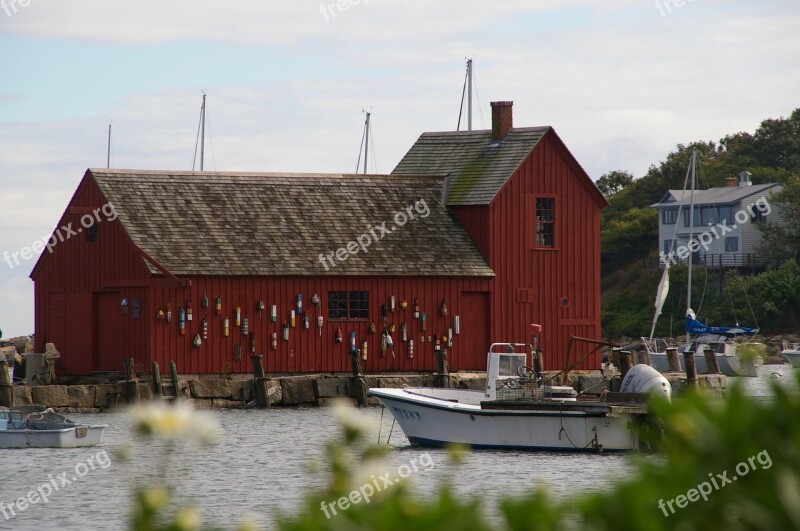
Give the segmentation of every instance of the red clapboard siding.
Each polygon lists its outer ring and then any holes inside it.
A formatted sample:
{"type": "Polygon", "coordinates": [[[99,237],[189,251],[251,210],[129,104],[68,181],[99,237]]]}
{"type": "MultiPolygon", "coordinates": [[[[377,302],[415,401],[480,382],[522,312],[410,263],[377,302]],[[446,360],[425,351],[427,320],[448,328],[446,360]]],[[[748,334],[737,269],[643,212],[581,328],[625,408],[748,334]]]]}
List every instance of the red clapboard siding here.
{"type": "MultiPolygon", "coordinates": [[[[469,219],[465,226],[477,242],[482,236],[472,227],[489,227],[490,264],[497,275],[493,287],[491,332],[495,341],[528,341],[528,323],[542,324],[541,344],[547,368],[563,368],[569,335],[600,339],[600,210],[595,197],[579,175],[580,170],[555,134],[550,131],[539,143],[491,203],[486,221],[469,219]],[[535,213],[535,200],[537,196],[556,198],[555,245],[553,249],[534,249],[535,213]],[[529,301],[520,300],[519,289],[533,291],[529,301]]],[[[577,368],[598,368],[600,360],[598,352],[580,364],[577,368]]],[[[578,346],[573,354],[573,361],[589,352],[586,346],[578,346]]],[[[459,219],[465,216],[458,212],[459,219]]]]}

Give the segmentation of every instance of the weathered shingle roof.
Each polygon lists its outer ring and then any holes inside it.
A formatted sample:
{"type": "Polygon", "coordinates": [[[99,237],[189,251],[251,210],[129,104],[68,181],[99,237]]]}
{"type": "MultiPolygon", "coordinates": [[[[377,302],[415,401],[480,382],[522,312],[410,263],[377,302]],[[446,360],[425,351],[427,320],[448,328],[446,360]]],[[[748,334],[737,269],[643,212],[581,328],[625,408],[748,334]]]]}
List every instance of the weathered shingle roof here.
{"type": "Polygon", "coordinates": [[[550,131],[550,127],[513,128],[502,141],[493,141],[491,130],[464,132],[443,132],[423,133],[392,172],[396,175],[417,175],[421,174],[450,175],[447,205],[482,205],[490,203],[495,196],[545,134],[550,131]]]}
{"type": "Polygon", "coordinates": [[[121,222],[134,244],[175,275],[382,275],[493,276],[492,271],[464,229],[451,215],[441,201],[444,183],[442,178],[413,176],[188,172],[91,169],[86,173],[93,178],[108,201],[113,204],[121,222]],[[335,252],[363,234],[381,236],[380,225],[385,222],[386,229],[395,229],[370,244],[366,252],[359,250],[342,261],[334,257],[327,270],[318,256],[335,252]],[[408,207],[416,217],[400,227],[396,225],[395,214],[402,211],[408,216],[408,207]],[[430,213],[423,219],[426,205],[430,213]]]}
{"type": "MultiPolygon", "coordinates": [[[[780,185],[777,183],[730,187],[716,187],[703,190],[694,190],[694,205],[712,204],[721,205],[734,204],[746,198],[758,195],[762,195],[773,188],[780,185]]],[[[690,205],[692,199],[690,191],[678,190],[669,190],[660,202],[656,203],[650,206],[655,208],[662,207],[669,207],[686,206],[690,205]]]]}

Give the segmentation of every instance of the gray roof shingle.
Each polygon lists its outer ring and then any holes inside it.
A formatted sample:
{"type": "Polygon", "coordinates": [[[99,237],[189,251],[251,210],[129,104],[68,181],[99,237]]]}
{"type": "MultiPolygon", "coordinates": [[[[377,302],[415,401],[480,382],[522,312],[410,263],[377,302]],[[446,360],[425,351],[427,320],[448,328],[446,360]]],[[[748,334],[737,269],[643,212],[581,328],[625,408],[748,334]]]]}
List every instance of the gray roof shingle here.
{"type": "MultiPolygon", "coordinates": [[[[779,186],[777,182],[757,185],[729,187],[716,187],[703,190],[695,190],[694,195],[694,205],[713,204],[720,205],[734,204],[746,198],[758,195],[762,195],[773,188],[779,186]]],[[[692,200],[690,191],[679,190],[675,189],[667,192],[660,202],[650,205],[652,208],[666,207],[689,206],[692,200]]]]}
{"type": "Polygon", "coordinates": [[[397,275],[490,277],[494,274],[465,230],[442,203],[444,181],[441,177],[368,175],[195,172],[91,169],[87,171],[117,212],[120,221],[133,243],[175,275],[323,275],[354,276],[397,275]],[[371,235],[370,227],[379,239],[341,261],[334,258],[327,271],[318,256],[335,252],[363,234],[371,235]],[[410,208],[416,218],[396,227],[395,214],[410,208]],[[382,236],[379,227],[383,222],[390,233],[382,236]],[[426,204],[430,214],[422,219],[426,204]]]}
{"type": "Polygon", "coordinates": [[[449,175],[447,205],[486,205],[491,201],[545,134],[550,131],[551,127],[513,128],[502,141],[493,141],[491,130],[464,132],[435,132],[423,133],[391,173],[395,175],[449,175]]]}

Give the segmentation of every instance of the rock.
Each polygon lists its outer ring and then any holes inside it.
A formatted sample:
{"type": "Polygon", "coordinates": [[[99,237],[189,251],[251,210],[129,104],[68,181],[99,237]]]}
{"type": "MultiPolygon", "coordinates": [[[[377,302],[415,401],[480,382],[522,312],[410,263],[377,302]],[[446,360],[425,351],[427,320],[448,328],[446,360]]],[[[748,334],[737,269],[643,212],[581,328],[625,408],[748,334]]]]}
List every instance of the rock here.
{"type": "Polygon", "coordinates": [[[211,404],[213,408],[226,409],[239,409],[244,408],[244,403],[240,401],[224,399],[216,398],[211,400],[211,404]]]}
{"type": "Polygon", "coordinates": [[[348,381],[352,381],[352,378],[340,377],[333,378],[320,378],[314,380],[315,391],[316,395],[319,399],[326,398],[345,397],[349,396],[349,392],[351,387],[348,383],[348,381]]]}
{"type": "Polygon", "coordinates": [[[280,380],[280,385],[282,389],[282,394],[281,405],[296,405],[301,404],[316,403],[316,397],[313,380],[306,378],[285,378],[280,380]]]}
{"type": "Polygon", "coordinates": [[[153,396],[153,391],[151,383],[140,382],[138,385],[138,389],[139,395],[140,400],[152,400],[153,396]]]}
{"type": "Polygon", "coordinates": [[[214,379],[190,380],[189,386],[192,396],[196,398],[229,398],[232,394],[230,380],[226,379],[216,378],[214,379]]]}
{"type": "Polygon", "coordinates": [[[270,405],[278,404],[282,401],[283,393],[283,389],[282,384],[280,380],[267,380],[267,386],[268,400],[270,405]]]}
{"type": "Polygon", "coordinates": [[[81,385],[77,386],[69,386],[67,390],[68,392],[69,407],[74,408],[79,408],[90,409],[95,407],[95,391],[94,386],[86,385],[81,385]]]}
{"type": "Polygon", "coordinates": [[[461,374],[459,373],[451,374],[451,383],[453,388],[465,389],[483,391],[486,387],[486,378],[484,374],[466,373],[461,374]]]}
{"type": "Polygon", "coordinates": [[[18,406],[25,405],[29,405],[33,404],[33,401],[31,391],[31,387],[21,385],[17,385],[13,387],[13,401],[14,405],[18,406]]]}
{"type": "Polygon", "coordinates": [[[47,407],[65,407],[69,406],[69,397],[67,389],[67,386],[57,385],[47,385],[45,386],[37,386],[32,388],[32,396],[34,403],[43,405],[47,407]]]}
{"type": "Polygon", "coordinates": [[[95,393],[94,406],[98,408],[106,409],[124,405],[126,404],[124,390],[122,384],[100,384],[95,386],[95,393]]]}
{"type": "Polygon", "coordinates": [[[253,400],[253,379],[248,379],[246,380],[234,380],[230,382],[231,395],[231,399],[246,402],[253,400]]]}

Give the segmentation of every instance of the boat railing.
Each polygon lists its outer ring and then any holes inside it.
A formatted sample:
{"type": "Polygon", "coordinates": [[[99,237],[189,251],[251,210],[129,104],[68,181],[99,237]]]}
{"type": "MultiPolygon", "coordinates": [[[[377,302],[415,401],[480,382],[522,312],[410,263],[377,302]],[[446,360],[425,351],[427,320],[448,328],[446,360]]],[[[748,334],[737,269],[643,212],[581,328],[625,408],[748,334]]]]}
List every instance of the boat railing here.
{"type": "Polygon", "coordinates": [[[798,347],[800,347],[800,343],[787,341],[788,340],[783,340],[782,343],[782,350],[786,351],[787,350],[798,350],[798,347]]]}
{"type": "Polygon", "coordinates": [[[643,343],[646,349],[650,354],[655,353],[662,353],[667,351],[665,349],[675,347],[678,345],[671,339],[659,338],[655,338],[641,337],[643,343]]]}

